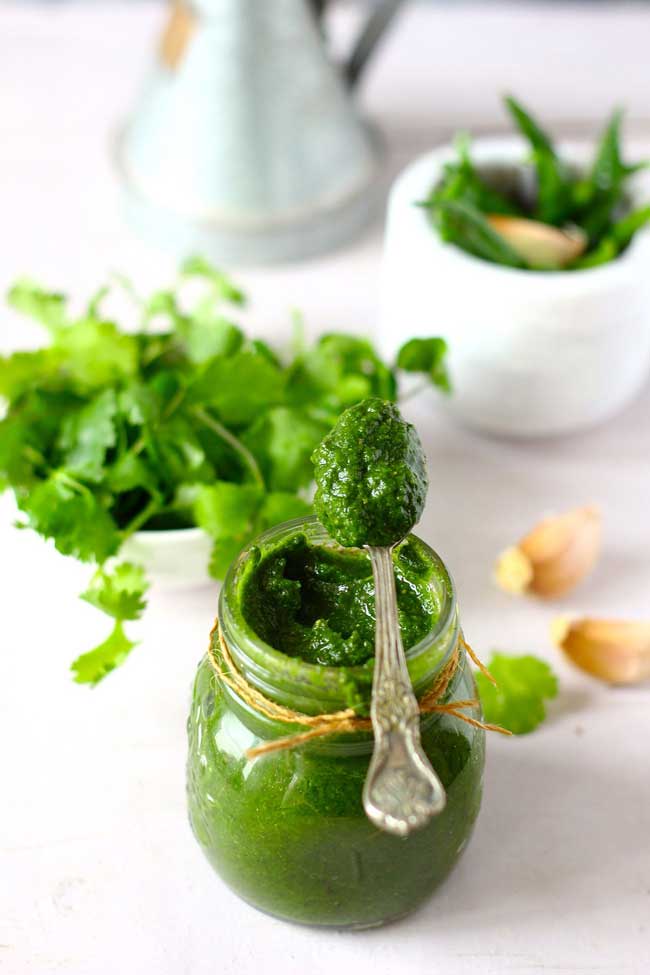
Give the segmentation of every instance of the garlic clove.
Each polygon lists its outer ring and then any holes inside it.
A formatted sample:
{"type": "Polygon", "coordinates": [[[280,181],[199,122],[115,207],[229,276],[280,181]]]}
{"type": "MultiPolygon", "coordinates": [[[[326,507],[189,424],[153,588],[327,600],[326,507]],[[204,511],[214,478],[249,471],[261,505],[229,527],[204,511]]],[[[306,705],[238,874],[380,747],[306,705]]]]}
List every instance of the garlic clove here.
{"type": "Polygon", "coordinates": [[[498,558],[495,569],[495,578],[500,587],[506,591],[515,594],[522,594],[531,586],[534,576],[534,571],[530,560],[516,545],[503,551],[498,558]]]}
{"type": "Polygon", "coordinates": [[[650,679],[650,623],[616,620],[585,618],[572,620],[561,616],[552,623],[551,631],[554,642],[577,667],[606,682],[616,684],[628,684],[650,679]]]}
{"type": "Polygon", "coordinates": [[[541,270],[551,270],[564,268],[578,258],[586,250],[588,239],[580,228],[562,229],[534,220],[498,214],[488,214],[487,219],[493,229],[503,237],[516,253],[533,268],[541,270]]]}
{"type": "Polygon", "coordinates": [[[507,549],[499,556],[495,568],[495,577],[499,586],[506,591],[517,594],[532,592],[542,597],[551,598],[557,597],[573,589],[593,568],[600,552],[601,536],[601,520],[599,511],[593,507],[575,508],[562,515],[550,517],[543,520],[515,546],[507,549]]]}

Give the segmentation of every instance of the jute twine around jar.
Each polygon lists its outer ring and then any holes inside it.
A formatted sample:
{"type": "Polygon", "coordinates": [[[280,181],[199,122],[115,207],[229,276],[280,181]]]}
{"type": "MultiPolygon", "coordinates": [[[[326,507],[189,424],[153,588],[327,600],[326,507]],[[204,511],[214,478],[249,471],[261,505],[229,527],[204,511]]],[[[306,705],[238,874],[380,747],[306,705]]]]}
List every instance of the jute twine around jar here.
{"type": "MultiPolygon", "coordinates": [[[[316,715],[308,715],[283,706],[271,700],[249,683],[238,669],[234,661],[217,619],[211,632],[207,654],[209,662],[216,676],[226,684],[244,701],[261,714],[278,722],[305,726],[307,730],[263,743],[247,750],[247,757],[252,758],[269,753],[293,748],[310,740],[328,735],[372,730],[371,718],[358,715],[352,708],[316,715]],[[215,634],[218,634],[219,651],[216,645],[215,634]]],[[[484,722],[462,712],[479,706],[479,701],[475,698],[444,703],[443,699],[459,666],[461,648],[465,650],[475,664],[488,680],[497,685],[495,680],[464,639],[460,637],[449,660],[430,687],[418,701],[421,714],[437,713],[448,714],[474,727],[507,735],[512,733],[497,725],[484,722]]]]}

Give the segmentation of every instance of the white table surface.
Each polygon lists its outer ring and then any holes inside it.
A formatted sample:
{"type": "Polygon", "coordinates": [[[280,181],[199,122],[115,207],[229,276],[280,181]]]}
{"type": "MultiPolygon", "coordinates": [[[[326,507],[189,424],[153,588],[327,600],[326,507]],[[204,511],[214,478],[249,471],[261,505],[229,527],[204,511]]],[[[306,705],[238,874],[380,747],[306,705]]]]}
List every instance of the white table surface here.
{"type": "MultiPolygon", "coordinates": [[[[212,585],[186,593],[153,592],[145,619],[136,628],[142,641],[125,667],[93,692],[70,683],[68,661],[102,637],[106,621],[77,599],[88,570],[63,559],[36,538],[12,529],[10,504],[1,507],[0,736],[2,787],[0,810],[0,971],[13,975],[194,975],[310,972],[483,975],[536,972],[646,975],[650,964],[650,688],[609,690],[569,668],[549,643],[548,623],[559,611],[642,617],[650,612],[650,391],[646,391],[624,414],[597,431],[560,441],[519,444],[486,439],[451,426],[427,400],[408,407],[428,449],[432,489],[421,532],[446,557],[458,584],[466,632],[478,651],[534,652],[551,660],[561,678],[561,693],[542,729],[519,740],[490,739],[484,805],[474,838],[455,874],[421,912],[397,925],[359,935],[294,928],[257,913],[234,897],[212,873],[189,832],[184,803],[184,726],[190,682],[214,615],[217,590],[212,585]],[[509,599],[489,581],[492,558],[546,511],[594,501],[604,512],[606,550],[592,579],[558,606],[509,599]]],[[[0,287],[24,272],[83,296],[112,268],[124,268],[143,286],[165,282],[174,261],[137,241],[123,224],[107,152],[108,132],[126,109],[141,75],[162,11],[147,5],[3,5],[0,12],[0,287]]],[[[363,96],[392,139],[392,168],[446,136],[457,123],[485,128],[503,126],[495,92],[511,87],[568,130],[576,118],[585,130],[616,100],[630,105],[633,136],[648,134],[650,6],[605,3],[592,7],[522,4],[452,5],[408,13],[370,72],[363,96]]],[[[300,266],[239,274],[254,299],[248,321],[258,334],[286,335],[289,307],[302,307],[312,329],[373,329],[381,239],[379,226],[348,251],[300,266]]],[[[0,340],[6,349],[38,341],[37,329],[3,313],[0,340]]]]}

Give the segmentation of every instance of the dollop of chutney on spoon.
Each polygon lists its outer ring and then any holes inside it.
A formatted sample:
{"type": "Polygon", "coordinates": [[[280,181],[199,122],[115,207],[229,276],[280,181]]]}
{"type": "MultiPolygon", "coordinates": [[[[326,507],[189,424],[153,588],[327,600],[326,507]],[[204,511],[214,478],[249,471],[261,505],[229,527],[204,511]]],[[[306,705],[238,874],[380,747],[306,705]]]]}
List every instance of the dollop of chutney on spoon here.
{"type": "Polygon", "coordinates": [[[312,454],[317,489],[314,501],[315,513],[330,535],[344,547],[392,546],[405,537],[419,520],[424,508],[428,484],[425,456],[417,433],[413,425],[405,421],[394,403],[372,397],[348,409],[312,454]]]}

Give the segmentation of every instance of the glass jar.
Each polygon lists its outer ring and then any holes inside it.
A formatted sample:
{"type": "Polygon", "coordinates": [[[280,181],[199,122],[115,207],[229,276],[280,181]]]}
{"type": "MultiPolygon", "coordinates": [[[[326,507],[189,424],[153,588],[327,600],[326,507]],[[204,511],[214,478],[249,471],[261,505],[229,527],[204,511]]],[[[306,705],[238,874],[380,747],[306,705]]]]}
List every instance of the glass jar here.
{"type": "MultiPolygon", "coordinates": [[[[272,720],[256,711],[216,676],[207,655],[199,665],[189,720],[188,797],[192,829],[214,869],[237,894],[262,911],[293,922],[342,928],[375,926],[404,915],[419,906],[449,873],[466,845],[479,810],[484,766],[484,732],[444,713],[432,713],[421,717],[422,745],[447,792],[447,807],[423,828],[402,839],[377,830],[365,816],[361,797],[373,744],[371,732],[333,735],[247,760],[247,750],[266,741],[304,731],[304,727],[272,720]]],[[[260,640],[242,617],[236,596],[238,580],[251,548],[245,549],[230,569],[221,592],[219,611],[220,627],[237,668],[254,687],[283,706],[308,714],[329,713],[350,706],[350,688],[368,704],[372,679],[372,665],[345,668],[314,665],[285,655],[260,640]]],[[[461,638],[454,587],[445,565],[431,549],[424,547],[437,569],[432,582],[440,610],[436,628],[406,654],[415,693],[421,697],[453,654],[461,638]]],[[[287,540],[296,532],[304,533],[312,544],[333,544],[317,520],[309,517],[277,526],[254,541],[258,547],[287,540]]],[[[461,642],[459,664],[445,695],[446,703],[476,697],[476,687],[461,642]]],[[[479,719],[479,708],[466,713],[479,719]]]]}

